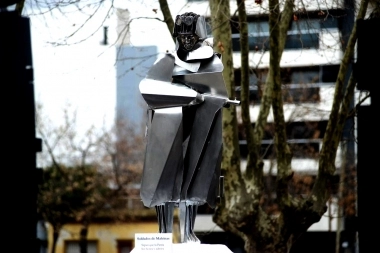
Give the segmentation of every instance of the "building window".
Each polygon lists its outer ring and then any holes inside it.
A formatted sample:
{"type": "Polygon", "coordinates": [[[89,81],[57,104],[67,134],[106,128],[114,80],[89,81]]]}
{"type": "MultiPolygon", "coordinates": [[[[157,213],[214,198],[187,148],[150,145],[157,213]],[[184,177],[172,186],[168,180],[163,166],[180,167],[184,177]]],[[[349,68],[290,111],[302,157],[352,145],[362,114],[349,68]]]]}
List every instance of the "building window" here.
{"type": "MultiPolygon", "coordinates": [[[[80,250],[79,241],[75,241],[69,240],[71,241],[65,241],[65,253],[76,253],[80,252],[80,250]]],[[[87,252],[90,253],[98,253],[97,245],[97,241],[91,240],[89,241],[87,241],[87,252]]]]}
{"type": "MultiPolygon", "coordinates": [[[[338,29],[338,21],[335,17],[329,17],[321,19],[321,18],[305,18],[297,20],[298,21],[293,20],[288,31],[286,40],[285,49],[308,49],[312,48],[317,49],[319,48],[319,36],[320,32],[333,28],[334,29],[338,29]]],[[[267,20],[255,20],[253,21],[249,21],[248,26],[248,30],[249,36],[248,40],[249,46],[249,50],[254,51],[264,51],[269,50],[269,25],[267,20]]],[[[232,26],[232,43],[233,51],[240,51],[240,38],[239,29],[236,24],[232,26]]]]}
{"type": "MultiPolygon", "coordinates": [[[[292,122],[288,123],[286,128],[288,143],[293,153],[293,158],[309,158],[313,159],[318,157],[320,150],[321,144],[321,140],[323,139],[325,130],[327,125],[327,121],[306,121],[304,122],[292,122]]],[[[274,141],[273,143],[274,135],[274,123],[268,123],[265,128],[264,137],[262,141],[261,150],[261,154],[263,159],[272,159],[276,156],[275,152],[274,141]]],[[[248,151],[246,139],[244,129],[240,126],[239,131],[240,147],[241,157],[245,159],[248,155],[248,151]]]]}
{"type": "Polygon", "coordinates": [[[314,33],[310,34],[300,34],[288,35],[286,40],[285,49],[303,49],[318,48],[319,46],[319,37],[318,33],[314,33]]]}
{"type": "MultiPolygon", "coordinates": [[[[320,102],[320,91],[321,87],[326,87],[327,85],[331,85],[335,82],[339,69],[339,65],[325,65],[321,66],[302,67],[284,68],[281,69],[281,73],[283,93],[283,99],[284,103],[316,103],[320,102]]],[[[250,101],[254,104],[260,103],[261,95],[267,76],[267,69],[251,69],[249,84],[250,86],[250,101]]],[[[240,70],[235,70],[236,97],[240,99],[241,82],[240,77],[240,70]]]]}
{"type": "Polygon", "coordinates": [[[118,240],[117,243],[117,253],[130,253],[133,249],[133,241],[131,240],[118,240]]]}

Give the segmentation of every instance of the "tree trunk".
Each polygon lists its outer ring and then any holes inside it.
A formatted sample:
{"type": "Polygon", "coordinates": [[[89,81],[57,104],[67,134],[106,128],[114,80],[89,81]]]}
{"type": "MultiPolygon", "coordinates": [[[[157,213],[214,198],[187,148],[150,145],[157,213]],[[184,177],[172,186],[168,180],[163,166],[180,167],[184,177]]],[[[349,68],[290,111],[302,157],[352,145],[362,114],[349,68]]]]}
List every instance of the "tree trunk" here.
{"type": "MultiPolygon", "coordinates": [[[[240,170],[240,154],[238,140],[237,122],[236,109],[234,105],[229,108],[223,109],[223,146],[222,175],[224,175],[224,195],[221,199],[221,204],[217,206],[213,219],[216,223],[227,231],[230,231],[228,224],[229,209],[237,199],[244,195],[244,192],[239,192],[240,189],[244,188],[244,182],[240,170]],[[243,188],[236,188],[238,184],[243,188]]],[[[222,55],[222,61],[224,66],[223,75],[230,100],[235,98],[235,91],[234,74],[232,52],[232,44],[230,20],[230,10],[229,1],[210,0],[211,18],[214,48],[214,50],[222,55]]]]}
{"type": "Polygon", "coordinates": [[[80,231],[80,239],[79,241],[80,253],[87,253],[87,241],[88,229],[88,225],[86,224],[84,224],[80,231]]]}
{"type": "MultiPolygon", "coordinates": [[[[246,129],[247,143],[249,152],[245,174],[240,171],[240,155],[238,142],[237,117],[235,106],[223,111],[223,150],[222,173],[225,177],[225,189],[224,195],[216,209],[213,219],[224,230],[236,234],[244,240],[246,253],[288,253],[295,239],[307,231],[310,226],[319,221],[324,212],[329,195],[328,189],[329,181],[335,170],[334,163],[337,149],[347,113],[347,106],[354,90],[355,81],[351,78],[344,95],[342,77],[346,74],[347,63],[352,60],[352,56],[356,39],[356,31],[354,27],[343,59],[335,88],[334,104],[324,138],[319,164],[319,173],[312,192],[307,198],[302,199],[291,196],[288,191],[288,183],[292,176],[290,164],[292,157],[286,138],[281,85],[280,68],[280,61],[284,48],[290,21],[294,14],[294,0],[282,1],[285,5],[280,15],[279,0],[269,0],[270,38],[270,65],[268,75],[261,100],[259,113],[253,129],[250,122],[249,103],[249,81],[248,47],[245,5],[245,0],[237,0],[239,16],[242,76],[241,80],[242,120],[246,129]],[[275,122],[275,137],[277,153],[277,163],[278,169],[276,191],[276,202],[278,206],[278,213],[269,215],[261,204],[263,199],[263,162],[260,156],[261,141],[264,135],[267,119],[272,105],[275,122]]],[[[232,43],[230,21],[230,1],[209,0],[211,13],[211,24],[213,31],[214,49],[221,54],[224,67],[223,75],[231,100],[235,95],[234,72],[232,53],[232,43]]],[[[363,0],[357,17],[362,18],[369,0],[363,0]]]]}
{"type": "Polygon", "coordinates": [[[52,244],[51,253],[55,253],[56,249],[56,245],[59,237],[59,233],[60,229],[56,227],[53,227],[53,239],[52,244]]]}
{"type": "MultiPolygon", "coordinates": [[[[174,23],[169,7],[167,0],[159,0],[159,2],[162,13],[164,17],[164,21],[166,24],[170,33],[172,34],[174,29],[174,23]]],[[[173,37],[172,36],[174,43],[176,43],[176,39],[173,37]]]]}
{"type": "MultiPolygon", "coordinates": [[[[320,154],[318,173],[317,179],[313,187],[312,193],[309,197],[309,201],[313,203],[313,207],[314,211],[323,215],[327,200],[329,199],[329,187],[330,181],[335,172],[335,161],[337,149],[340,142],[344,126],[352,98],[356,82],[352,75],[351,76],[347,88],[344,88],[344,80],[347,72],[348,66],[352,60],[354,53],[357,37],[356,26],[356,22],[355,22],[342,60],[335,85],[334,97],[330,115],[323,140],[322,147],[320,154]]],[[[356,19],[363,19],[366,15],[369,0],[361,1],[359,10],[356,19]]]]}

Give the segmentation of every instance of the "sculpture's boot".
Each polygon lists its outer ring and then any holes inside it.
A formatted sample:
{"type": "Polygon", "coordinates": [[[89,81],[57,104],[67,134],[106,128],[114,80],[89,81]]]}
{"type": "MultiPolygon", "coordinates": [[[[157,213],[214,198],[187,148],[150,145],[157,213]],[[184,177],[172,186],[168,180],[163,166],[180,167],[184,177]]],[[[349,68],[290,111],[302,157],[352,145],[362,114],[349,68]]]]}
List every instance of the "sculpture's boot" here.
{"type": "Polygon", "coordinates": [[[173,227],[173,220],[174,206],[175,202],[168,202],[161,205],[156,206],[156,211],[159,227],[159,232],[162,233],[172,233],[173,227]]]}
{"type": "Polygon", "coordinates": [[[197,211],[197,205],[187,203],[183,201],[179,203],[180,215],[180,225],[181,239],[181,243],[200,243],[200,241],[196,236],[194,232],[194,224],[197,211]]]}

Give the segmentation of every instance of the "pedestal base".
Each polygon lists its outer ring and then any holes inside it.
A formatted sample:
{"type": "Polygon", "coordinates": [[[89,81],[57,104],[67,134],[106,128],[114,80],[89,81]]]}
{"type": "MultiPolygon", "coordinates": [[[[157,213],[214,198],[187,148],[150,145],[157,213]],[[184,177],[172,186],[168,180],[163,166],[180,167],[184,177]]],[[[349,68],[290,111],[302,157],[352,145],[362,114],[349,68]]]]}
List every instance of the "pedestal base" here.
{"type": "MultiPolygon", "coordinates": [[[[172,247],[172,253],[232,253],[232,252],[227,246],[220,244],[203,244],[183,243],[181,244],[173,244],[172,247]]],[[[135,249],[130,252],[132,253],[142,253],[135,249]]],[[[161,252],[159,251],[148,251],[151,252],[161,252]]]]}

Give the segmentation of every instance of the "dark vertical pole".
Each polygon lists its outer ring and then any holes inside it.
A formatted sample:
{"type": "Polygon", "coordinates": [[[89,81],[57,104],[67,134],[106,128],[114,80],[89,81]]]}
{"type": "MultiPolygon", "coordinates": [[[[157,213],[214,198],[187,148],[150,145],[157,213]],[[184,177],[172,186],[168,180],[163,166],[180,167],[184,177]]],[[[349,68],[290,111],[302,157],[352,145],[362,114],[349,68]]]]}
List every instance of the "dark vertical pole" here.
{"type": "Polygon", "coordinates": [[[379,112],[379,103],[380,99],[378,91],[380,84],[379,78],[380,68],[378,62],[380,58],[380,37],[374,35],[380,26],[380,18],[375,19],[363,20],[358,20],[358,55],[357,62],[354,71],[355,76],[358,82],[357,88],[362,91],[369,91],[371,96],[370,105],[359,106],[357,115],[358,119],[357,129],[358,141],[358,163],[357,167],[358,197],[358,217],[359,253],[372,253],[378,246],[378,233],[376,232],[380,224],[378,216],[374,207],[377,200],[377,194],[379,190],[379,179],[373,175],[378,175],[378,149],[376,148],[379,143],[379,139],[377,119],[379,112]]]}
{"type": "MultiPolygon", "coordinates": [[[[344,185],[343,187],[342,198],[346,198],[356,192],[356,186],[354,182],[353,176],[356,170],[355,162],[355,146],[354,123],[354,118],[352,116],[346,120],[342,136],[343,149],[345,161],[344,166],[341,170],[344,170],[344,177],[341,181],[344,185]]],[[[344,206],[343,209],[344,223],[344,227],[340,237],[341,241],[341,252],[355,252],[356,244],[356,237],[357,229],[355,225],[357,217],[355,214],[350,214],[346,212],[346,206],[344,206]]],[[[341,22],[342,42],[343,40],[342,47],[345,50],[354,25],[355,17],[355,8],[356,0],[344,0],[345,14],[341,19],[340,24],[341,22]]],[[[347,72],[345,78],[345,85],[347,85],[352,72],[352,62],[348,66],[347,72]]],[[[353,98],[350,107],[354,109],[354,100],[353,98]]],[[[349,203],[346,205],[350,205],[354,203],[349,203]]],[[[351,201],[355,203],[355,199],[351,201]]]]}
{"type": "Polygon", "coordinates": [[[102,45],[108,45],[108,26],[104,26],[103,29],[103,38],[102,45]]]}
{"type": "Polygon", "coordinates": [[[37,191],[36,176],[36,153],[40,148],[40,144],[35,137],[35,111],[31,43],[29,18],[21,17],[15,12],[7,12],[3,10],[0,14],[0,82],[2,89],[2,130],[3,139],[2,146],[1,193],[2,219],[6,225],[2,227],[2,240],[9,249],[14,252],[36,252],[36,195],[37,191]]]}

